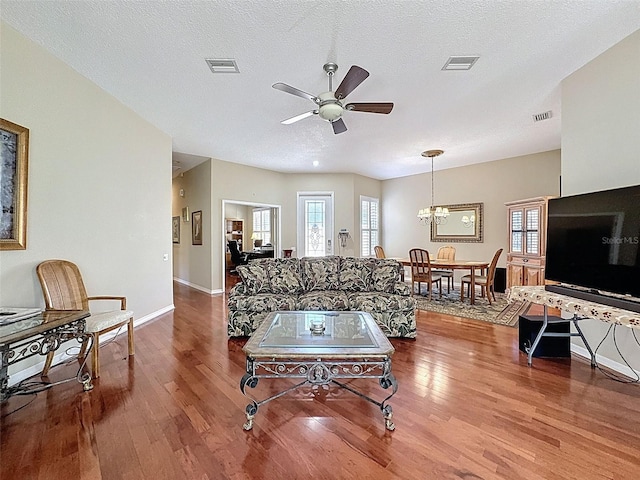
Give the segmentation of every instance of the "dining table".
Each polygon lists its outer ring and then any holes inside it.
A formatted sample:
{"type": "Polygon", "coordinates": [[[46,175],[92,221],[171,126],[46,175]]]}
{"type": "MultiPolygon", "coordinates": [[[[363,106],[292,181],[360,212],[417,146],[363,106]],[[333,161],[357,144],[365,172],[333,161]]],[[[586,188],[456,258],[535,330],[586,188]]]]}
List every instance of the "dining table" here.
{"type": "MultiPolygon", "coordinates": [[[[432,268],[458,270],[456,269],[469,270],[471,278],[470,285],[470,304],[475,305],[475,279],[476,271],[482,272],[489,268],[489,262],[485,261],[461,260],[432,259],[430,262],[432,268]]],[[[411,262],[410,258],[396,258],[403,266],[411,267],[411,262]]],[[[464,297],[461,291],[461,301],[464,301],[464,297]]]]}

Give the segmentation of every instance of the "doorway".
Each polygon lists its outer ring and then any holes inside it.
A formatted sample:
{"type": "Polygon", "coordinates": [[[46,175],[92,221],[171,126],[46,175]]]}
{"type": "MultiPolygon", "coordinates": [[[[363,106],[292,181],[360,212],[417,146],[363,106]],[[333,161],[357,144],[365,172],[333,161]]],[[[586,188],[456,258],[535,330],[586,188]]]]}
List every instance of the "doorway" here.
{"type": "Polygon", "coordinates": [[[299,257],[309,256],[314,257],[333,255],[334,249],[332,242],[334,227],[334,192],[298,192],[297,197],[297,249],[299,257]]]}
{"type": "Polygon", "coordinates": [[[270,256],[279,257],[281,250],[281,206],[277,205],[255,202],[247,202],[222,199],[222,237],[221,260],[222,290],[226,290],[226,277],[230,270],[231,263],[228,241],[234,240],[240,251],[248,252],[255,249],[256,240],[260,240],[260,249],[264,252],[270,249],[270,256]],[[261,212],[259,216],[254,216],[254,212],[261,212]],[[256,224],[256,218],[262,220],[256,224]]]}

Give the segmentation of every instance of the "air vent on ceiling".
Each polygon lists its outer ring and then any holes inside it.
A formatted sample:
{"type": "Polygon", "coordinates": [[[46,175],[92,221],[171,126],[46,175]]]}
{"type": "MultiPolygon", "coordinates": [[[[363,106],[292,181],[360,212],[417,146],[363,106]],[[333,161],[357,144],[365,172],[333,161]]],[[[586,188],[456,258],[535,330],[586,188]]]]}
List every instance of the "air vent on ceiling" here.
{"type": "Polygon", "coordinates": [[[239,70],[236,61],[233,59],[205,59],[207,64],[213,73],[239,73],[239,70]]]}
{"type": "Polygon", "coordinates": [[[533,115],[533,122],[537,122],[549,119],[552,117],[552,111],[547,111],[545,112],[533,115]]]}
{"type": "Polygon", "coordinates": [[[476,62],[479,58],[479,56],[451,56],[442,68],[442,70],[469,70],[476,62]]]}
{"type": "Polygon", "coordinates": [[[173,162],[172,160],[172,170],[175,171],[181,169],[181,165],[179,161],[174,160],[173,162]]]}

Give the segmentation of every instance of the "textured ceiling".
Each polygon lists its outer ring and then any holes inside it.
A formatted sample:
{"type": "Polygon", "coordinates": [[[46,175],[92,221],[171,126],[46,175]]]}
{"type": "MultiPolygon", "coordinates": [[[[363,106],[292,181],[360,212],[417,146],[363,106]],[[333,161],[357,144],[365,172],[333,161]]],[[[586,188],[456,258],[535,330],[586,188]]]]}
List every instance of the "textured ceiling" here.
{"type": "Polygon", "coordinates": [[[560,81],[640,27],[640,0],[606,0],[414,1],[390,0],[340,1],[244,0],[139,2],[127,1],[24,1],[2,0],[1,19],[44,47],[173,138],[173,150],[185,169],[203,156],[285,172],[352,172],[383,179],[430,171],[430,162],[419,154],[426,149],[442,148],[446,153],[436,160],[436,170],[560,148],[560,81]],[[390,101],[396,104],[390,115],[346,111],[343,117],[349,131],[335,136],[330,125],[316,116],[285,126],[280,121],[314,108],[310,101],[272,89],[271,84],[280,81],[315,95],[328,89],[322,65],[330,60],[339,64],[334,89],[354,63],[368,70],[372,75],[347,98],[350,102],[390,101]],[[470,71],[441,71],[450,55],[480,55],[480,59],[470,71]],[[236,58],[240,74],[211,74],[204,58],[236,58]],[[553,110],[552,119],[534,124],[532,114],[553,110]]]}

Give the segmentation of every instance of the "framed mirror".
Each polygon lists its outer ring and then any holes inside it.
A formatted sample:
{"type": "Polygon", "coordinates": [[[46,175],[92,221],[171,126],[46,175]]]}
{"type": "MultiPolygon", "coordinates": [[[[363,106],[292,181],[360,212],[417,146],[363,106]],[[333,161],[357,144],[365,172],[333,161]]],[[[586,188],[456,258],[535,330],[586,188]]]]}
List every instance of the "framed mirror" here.
{"type": "Polygon", "coordinates": [[[463,242],[470,243],[483,241],[483,203],[473,203],[469,204],[441,205],[449,209],[449,215],[442,223],[431,222],[431,241],[438,242],[463,242]]]}

